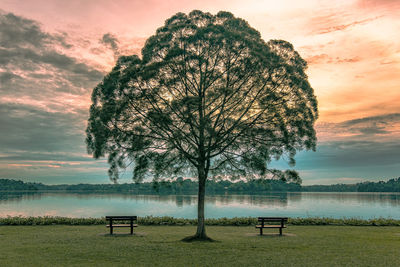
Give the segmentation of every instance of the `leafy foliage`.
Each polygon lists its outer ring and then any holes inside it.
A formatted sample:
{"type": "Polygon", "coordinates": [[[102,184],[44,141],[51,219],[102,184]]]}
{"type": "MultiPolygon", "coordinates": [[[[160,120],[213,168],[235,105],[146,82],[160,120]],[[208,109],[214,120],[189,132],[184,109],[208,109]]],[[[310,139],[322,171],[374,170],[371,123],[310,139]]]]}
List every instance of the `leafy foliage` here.
{"type": "Polygon", "coordinates": [[[120,57],[113,69],[93,91],[86,139],[89,152],[96,158],[108,155],[109,173],[112,180],[117,181],[119,171],[133,163],[133,179],[140,182],[149,175],[156,180],[167,177],[197,173],[200,181],[207,179],[209,172],[213,175],[231,179],[242,177],[263,178],[279,178],[300,183],[299,177],[294,170],[283,171],[268,168],[269,161],[285,155],[292,166],[297,149],[315,149],[316,138],[313,125],[317,117],[317,102],[305,72],[307,65],[290,43],[280,40],[263,41],[259,32],[249,26],[247,22],[227,12],[219,12],[216,16],[196,10],[188,14],[178,13],[172,17],[147,40],[140,59],[137,55],[120,57]]]}

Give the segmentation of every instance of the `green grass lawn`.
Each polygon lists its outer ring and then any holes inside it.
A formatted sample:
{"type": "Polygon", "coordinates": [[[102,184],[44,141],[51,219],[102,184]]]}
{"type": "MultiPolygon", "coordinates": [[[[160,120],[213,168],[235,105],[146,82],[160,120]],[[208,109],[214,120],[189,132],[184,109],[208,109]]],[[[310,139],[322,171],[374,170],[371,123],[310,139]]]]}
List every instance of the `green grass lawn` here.
{"type": "Polygon", "coordinates": [[[138,234],[133,236],[121,234],[128,232],[127,228],[115,230],[119,235],[109,236],[105,226],[54,226],[0,226],[0,266],[162,266],[324,266],[400,266],[400,227],[365,227],[343,226],[289,226],[282,237],[272,233],[277,233],[278,229],[266,230],[267,236],[258,236],[255,227],[215,226],[207,226],[207,233],[217,242],[199,242],[187,243],[179,240],[195,232],[195,226],[140,226],[135,229],[138,234]]]}

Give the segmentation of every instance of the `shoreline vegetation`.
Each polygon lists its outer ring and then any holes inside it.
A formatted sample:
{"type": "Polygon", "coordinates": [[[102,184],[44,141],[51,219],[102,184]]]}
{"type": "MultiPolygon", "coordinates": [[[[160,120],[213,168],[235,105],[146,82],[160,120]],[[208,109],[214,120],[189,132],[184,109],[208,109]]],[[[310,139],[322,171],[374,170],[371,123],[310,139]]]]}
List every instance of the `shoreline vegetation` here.
{"type": "MultiPolygon", "coordinates": [[[[0,179],[0,192],[70,192],[123,193],[146,194],[150,193],[157,194],[197,194],[198,186],[197,182],[187,179],[178,178],[172,181],[134,183],[114,184],[74,184],[46,185],[42,183],[33,183],[12,179],[0,179]]],[[[234,182],[226,181],[207,181],[206,194],[242,193],[247,194],[259,194],[273,192],[400,192],[400,177],[385,181],[350,184],[316,185],[303,186],[296,183],[288,183],[277,180],[255,180],[234,182]]]]}
{"type": "MultiPolygon", "coordinates": [[[[297,226],[381,226],[400,226],[400,220],[388,218],[360,219],[358,218],[340,218],[342,219],[323,217],[318,217],[298,218],[294,217],[288,219],[288,225],[297,226]]],[[[0,226],[18,226],[53,225],[105,225],[106,221],[104,217],[98,218],[77,218],[50,216],[25,217],[21,216],[9,216],[7,217],[0,217],[0,226]]],[[[138,225],[157,226],[193,226],[197,225],[197,219],[176,218],[165,216],[161,217],[146,216],[142,217],[138,217],[138,225]]],[[[235,217],[233,218],[209,218],[205,219],[205,224],[211,226],[255,226],[257,223],[257,217],[235,217]]]]}

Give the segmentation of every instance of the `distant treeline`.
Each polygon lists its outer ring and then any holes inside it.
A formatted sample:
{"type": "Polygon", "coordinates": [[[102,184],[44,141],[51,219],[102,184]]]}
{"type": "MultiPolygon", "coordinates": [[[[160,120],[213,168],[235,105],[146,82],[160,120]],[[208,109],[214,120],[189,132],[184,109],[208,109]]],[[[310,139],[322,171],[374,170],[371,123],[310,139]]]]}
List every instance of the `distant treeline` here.
{"type": "MultiPolygon", "coordinates": [[[[367,182],[352,184],[319,185],[303,186],[293,183],[286,183],[282,181],[272,180],[256,180],[235,182],[225,181],[208,181],[206,190],[208,194],[233,193],[258,194],[272,191],[277,192],[371,192],[400,192],[400,177],[386,181],[372,182],[367,182]]],[[[86,192],[105,192],[138,193],[185,194],[196,194],[198,189],[197,182],[187,179],[178,178],[176,181],[164,181],[156,183],[152,182],[116,184],[81,184],[69,185],[65,184],[59,185],[47,185],[40,183],[28,183],[17,180],[5,179],[0,179],[0,191],[66,191],[75,192],[79,191],[86,192]]]]}
{"type": "Polygon", "coordinates": [[[400,177],[392,179],[387,181],[371,182],[365,182],[353,184],[345,184],[323,185],[318,185],[302,186],[302,191],[309,192],[400,192],[400,177]]]}
{"type": "Polygon", "coordinates": [[[4,179],[0,179],[0,191],[37,191],[38,189],[38,187],[36,187],[40,184],[34,183],[26,183],[22,181],[18,180],[4,179]]]}
{"type": "MultiPolygon", "coordinates": [[[[163,181],[156,183],[152,182],[136,183],[112,184],[81,184],[69,185],[65,184],[59,185],[45,185],[41,183],[26,183],[21,181],[8,179],[0,179],[0,191],[67,191],[102,192],[113,192],[150,193],[175,194],[197,194],[198,190],[198,186],[197,182],[187,179],[178,178],[176,181],[163,181]]],[[[234,193],[247,193],[254,194],[273,191],[301,191],[301,185],[293,183],[286,183],[282,181],[269,181],[254,180],[246,182],[241,181],[234,183],[227,181],[209,181],[207,184],[207,193],[212,194],[229,192],[234,193]]]]}

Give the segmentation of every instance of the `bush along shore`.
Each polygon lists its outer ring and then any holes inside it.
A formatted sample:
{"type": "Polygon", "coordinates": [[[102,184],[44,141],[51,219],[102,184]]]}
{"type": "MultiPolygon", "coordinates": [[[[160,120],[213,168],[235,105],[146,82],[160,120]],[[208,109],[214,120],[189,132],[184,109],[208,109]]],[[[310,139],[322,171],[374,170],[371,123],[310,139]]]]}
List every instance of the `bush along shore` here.
{"type": "MultiPolygon", "coordinates": [[[[10,216],[6,217],[0,217],[0,226],[11,225],[100,225],[105,224],[105,218],[80,218],[58,217],[42,216],[44,217],[35,217],[10,216]]],[[[289,218],[288,223],[290,225],[324,225],[347,226],[400,226],[400,220],[385,218],[364,219],[354,218],[343,218],[339,219],[333,218],[327,218],[311,217],[309,218],[289,218]]],[[[160,217],[146,216],[144,217],[138,217],[138,225],[173,225],[177,226],[182,225],[197,225],[197,219],[191,219],[168,217],[160,217]]],[[[253,217],[236,217],[234,218],[220,218],[214,219],[212,218],[206,219],[206,225],[219,226],[252,226],[257,224],[257,218],[253,217]]]]}

